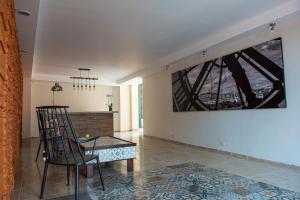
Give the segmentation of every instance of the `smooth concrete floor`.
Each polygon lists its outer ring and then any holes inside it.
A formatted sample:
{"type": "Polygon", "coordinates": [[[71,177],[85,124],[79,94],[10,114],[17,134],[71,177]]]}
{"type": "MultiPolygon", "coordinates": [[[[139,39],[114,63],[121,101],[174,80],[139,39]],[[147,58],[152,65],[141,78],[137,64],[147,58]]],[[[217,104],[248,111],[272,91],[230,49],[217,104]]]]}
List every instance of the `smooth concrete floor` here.
{"type": "MultiPolygon", "coordinates": [[[[222,153],[208,151],[200,148],[190,146],[166,141],[141,135],[139,131],[134,132],[128,132],[116,133],[115,136],[138,143],[137,144],[137,157],[134,161],[134,171],[141,171],[145,169],[156,168],[190,162],[196,162],[206,166],[249,178],[294,191],[300,192],[300,169],[274,165],[269,163],[244,159],[222,154],[222,153]]],[[[17,165],[17,170],[16,174],[15,187],[12,195],[12,199],[21,200],[28,200],[39,199],[39,195],[44,166],[42,156],[39,157],[38,162],[35,162],[36,151],[37,151],[39,139],[36,138],[32,139],[24,139],[22,143],[21,155],[17,165]]],[[[71,184],[67,187],[66,180],[66,167],[49,165],[48,173],[45,191],[45,199],[59,197],[74,194],[74,174],[72,169],[71,178],[71,184]]],[[[117,161],[110,165],[123,173],[127,174],[126,161],[117,161]]],[[[86,182],[91,180],[84,177],[84,170],[83,168],[80,179],[80,192],[87,192],[86,182]]]]}

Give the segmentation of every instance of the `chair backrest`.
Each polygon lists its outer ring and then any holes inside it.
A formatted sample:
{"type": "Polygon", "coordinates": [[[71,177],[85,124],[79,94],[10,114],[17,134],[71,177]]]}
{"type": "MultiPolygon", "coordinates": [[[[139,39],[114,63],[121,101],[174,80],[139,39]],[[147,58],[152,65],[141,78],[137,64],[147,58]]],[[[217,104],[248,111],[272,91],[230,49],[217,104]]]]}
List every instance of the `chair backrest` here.
{"type": "Polygon", "coordinates": [[[37,112],[38,121],[42,139],[46,155],[46,161],[51,163],[60,164],[84,163],[83,154],[73,127],[71,120],[67,111],[68,106],[42,106],[36,108],[37,112]]]}
{"type": "Polygon", "coordinates": [[[36,112],[38,121],[38,125],[39,137],[41,141],[43,138],[41,122],[39,119],[39,114],[37,109],[36,112]]]}

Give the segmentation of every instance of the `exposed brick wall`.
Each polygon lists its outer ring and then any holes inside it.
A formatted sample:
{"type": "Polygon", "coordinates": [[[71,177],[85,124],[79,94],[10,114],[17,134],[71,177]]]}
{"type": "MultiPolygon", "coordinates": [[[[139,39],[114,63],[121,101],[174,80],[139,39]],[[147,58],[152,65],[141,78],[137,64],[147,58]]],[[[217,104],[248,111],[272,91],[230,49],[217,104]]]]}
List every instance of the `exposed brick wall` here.
{"type": "Polygon", "coordinates": [[[13,189],[14,179],[14,174],[16,163],[19,153],[21,137],[22,101],[22,73],[20,61],[19,49],[16,31],[15,14],[13,0],[0,0],[0,199],[7,200],[5,199],[10,199],[10,194],[13,189]]]}

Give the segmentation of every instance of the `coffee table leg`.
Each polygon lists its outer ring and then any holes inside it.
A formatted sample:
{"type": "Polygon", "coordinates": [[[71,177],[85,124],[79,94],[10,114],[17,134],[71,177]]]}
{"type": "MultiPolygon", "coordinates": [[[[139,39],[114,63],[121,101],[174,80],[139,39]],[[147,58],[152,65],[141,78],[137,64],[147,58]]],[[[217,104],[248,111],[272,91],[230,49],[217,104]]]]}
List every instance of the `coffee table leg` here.
{"type": "Polygon", "coordinates": [[[133,170],[133,159],[128,159],[127,162],[127,170],[128,172],[132,172],[133,170]]]}
{"type": "Polygon", "coordinates": [[[93,164],[90,164],[86,166],[86,172],[87,178],[89,178],[93,176],[93,164]]]}

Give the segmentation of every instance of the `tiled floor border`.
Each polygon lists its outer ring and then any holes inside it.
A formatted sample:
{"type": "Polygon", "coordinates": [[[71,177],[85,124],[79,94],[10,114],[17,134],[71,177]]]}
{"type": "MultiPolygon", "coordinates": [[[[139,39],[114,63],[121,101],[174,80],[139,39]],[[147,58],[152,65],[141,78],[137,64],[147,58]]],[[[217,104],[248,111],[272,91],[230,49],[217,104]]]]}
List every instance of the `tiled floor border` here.
{"type": "Polygon", "coordinates": [[[285,163],[268,160],[263,159],[245,155],[241,154],[233,153],[234,152],[225,151],[217,149],[200,146],[189,144],[182,142],[176,141],[169,139],[157,137],[158,136],[142,135],[145,137],[155,138],[156,139],[171,142],[177,144],[188,146],[195,148],[201,149],[206,151],[219,153],[222,154],[227,155],[238,158],[248,160],[258,161],[259,162],[266,163],[278,166],[292,168],[290,169],[295,169],[300,171],[300,166],[288,164],[285,163]]]}

